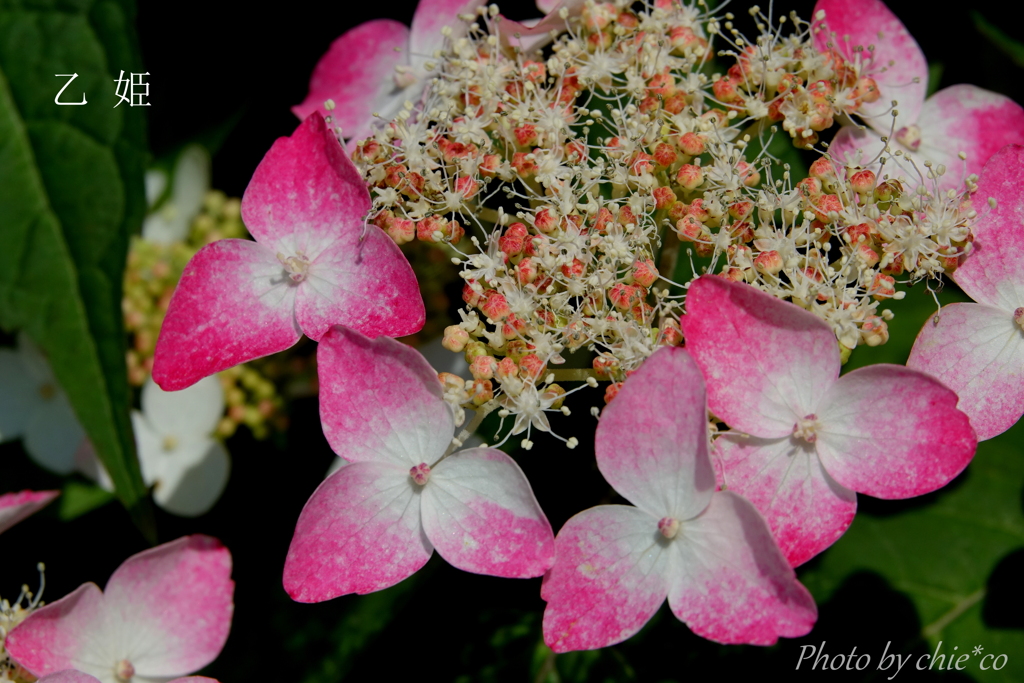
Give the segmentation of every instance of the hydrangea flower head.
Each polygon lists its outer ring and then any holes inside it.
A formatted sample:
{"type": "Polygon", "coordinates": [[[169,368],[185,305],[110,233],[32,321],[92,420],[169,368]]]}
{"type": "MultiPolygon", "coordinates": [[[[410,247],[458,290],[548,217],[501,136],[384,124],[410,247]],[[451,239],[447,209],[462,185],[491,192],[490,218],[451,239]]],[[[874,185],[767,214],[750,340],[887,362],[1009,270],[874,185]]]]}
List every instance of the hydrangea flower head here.
{"type": "Polygon", "coordinates": [[[555,564],[543,582],[542,597],[548,602],[543,624],[545,642],[556,652],[604,647],[625,640],[638,631],[667,598],[673,613],[697,634],[722,643],[773,644],[779,636],[794,637],[809,633],[818,615],[812,598],[799,582],[774,541],[766,523],[751,503],[732,491],[717,491],[710,457],[704,382],[697,366],[684,349],[666,348],[657,351],[629,378],[602,415],[595,438],[598,467],[614,489],[636,506],[602,505],[577,514],[561,528],[555,542],[555,564]]]}
{"type": "Polygon", "coordinates": [[[332,118],[348,139],[360,140],[370,135],[377,114],[384,122],[395,118],[406,100],[417,101],[433,68],[429,64],[445,39],[445,27],[450,27],[448,35],[454,38],[465,33],[467,25],[458,15],[473,12],[484,0],[421,0],[414,15],[411,28],[391,19],[378,19],[364,23],[350,30],[334,41],[315,67],[306,99],[291,110],[302,119],[317,111],[332,118]],[[330,110],[324,105],[329,99],[335,104],[330,110]]]}
{"type": "Polygon", "coordinates": [[[242,200],[242,217],[255,240],[223,239],[201,249],[188,264],[169,305],[155,350],[153,378],[164,390],[178,390],[227,367],[289,348],[304,334],[318,341],[332,324],[347,324],[369,335],[405,335],[420,330],[426,316],[413,271],[395,244],[380,230],[363,222],[370,205],[368,190],[346,154],[319,114],[313,113],[290,137],[277,140],[258,166],[242,200]]]}
{"type": "Polygon", "coordinates": [[[0,534],[47,505],[59,495],[59,491],[26,491],[8,493],[0,495],[0,534]]]}
{"type": "Polygon", "coordinates": [[[852,522],[856,509],[856,492],[887,499],[914,497],[944,486],[966,467],[976,450],[976,439],[966,415],[956,408],[957,396],[934,378],[906,367],[886,364],[868,366],[839,377],[840,355],[833,333],[818,317],[794,304],[781,301],[746,284],[706,275],[690,284],[683,326],[688,348],[707,379],[709,410],[733,429],[714,443],[724,485],[750,499],[767,519],[784,553],[795,567],[835,542],[852,522]]]}
{"type": "Polygon", "coordinates": [[[442,383],[424,358],[412,348],[385,337],[373,340],[339,325],[323,336],[317,354],[320,383],[320,413],[325,434],[334,451],[349,462],[322,483],[301,512],[284,568],[284,587],[295,600],[312,603],[351,593],[367,593],[391,586],[413,574],[426,563],[435,548],[453,566],[471,572],[514,578],[539,577],[552,565],[553,533],[523,473],[509,456],[492,448],[475,448],[448,454],[454,432],[453,412],[444,399],[442,383]]]}
{"type": "Polygon", "coordinates": [[[93,676],[103,683],[139,683],[182,677],[211,663],[220,652],[228,636],[233,609],[230,553],[214,538],[196,535],[181,538],[131,556],[113,573],[104,591],[88,582],[63,598],[36,610],[9,634],[5,643],[10,656],[33,675],[41,677],[71,669],[93,676]]]}
{"type": "MultiPolygon", "coordinates": [[[[871,163],[886,146],[951,170],[959,170],[964,166],[958,154],[966,153],[966,174],[977,174],[990,156],[1007,144],[1024,144],[1024,109],[1007,97],[967,84],[953,85],[925,98],[929,76],[927,62],[921,49],[902,23],[881,0],[818,0],[813,15],[824,10],[824,19],[816,26],[815,43],[821,51],[837,50],[859,74],[866,87],[876,88],[877,96],[861,103],[858,113],[872,130],[847,125],[838,132],[829,149],[835,158],[854,163],[871,163]],[[891,135],[893,139],[884,142],[879,138],[891,135]]],[[[916,170],[898,157],[890,157],[903,170],[912,185],[918,185],[921,169],[916,170]]],[[[940,178],[939,187],[946,190],[962,185],[961,173],[955,172],[940,178]]]]}
{"type": "Polygon", "coordinates": [[[925,324],[918,336],[908,361],[908,366],[935,376],[959,395],[958,407],[968,415],[980,441],[991,438],[1010,428],[1024,412],[1024,269],[1024,147],[1012,144],[992,157],[982,172],[975,197],[976,204],[991,198],[996,206],[980,216],[974,230],[973,252],[952,278],[976,303],[955,303],[944,307],[925,324]]]}

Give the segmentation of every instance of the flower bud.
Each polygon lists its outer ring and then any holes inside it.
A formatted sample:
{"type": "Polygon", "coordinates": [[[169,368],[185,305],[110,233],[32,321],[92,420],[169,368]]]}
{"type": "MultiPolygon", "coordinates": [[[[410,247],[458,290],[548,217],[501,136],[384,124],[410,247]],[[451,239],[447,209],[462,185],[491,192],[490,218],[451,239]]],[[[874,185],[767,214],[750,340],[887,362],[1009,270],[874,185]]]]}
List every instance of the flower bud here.
{"type": "Polygon", "coordinates": [[[470,341],[470,337],[469,333],[458,325],[453,325],[445,328],[442,342],[442,346],[448,350],[454,352],[462,352],[470,341]]]}
{"type": "Polygon", "coordinates": [[[693,190],[700,186],[704,181],[704,176],[702,168],[698,166],[689,164],[684,164],[678,171],[676,177],[678,184],[688,190],[693,190]]]}

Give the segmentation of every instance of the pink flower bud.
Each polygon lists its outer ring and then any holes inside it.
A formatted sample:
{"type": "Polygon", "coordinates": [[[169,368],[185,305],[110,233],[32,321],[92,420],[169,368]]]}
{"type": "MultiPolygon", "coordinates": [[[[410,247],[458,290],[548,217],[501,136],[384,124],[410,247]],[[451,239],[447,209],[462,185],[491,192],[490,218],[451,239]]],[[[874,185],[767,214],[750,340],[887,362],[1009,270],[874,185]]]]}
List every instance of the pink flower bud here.
{"type": "Polygon", "coordinates": [[[471,306],[477,306],[483,297],[482,293],[472,286],[477,283],[471,279],[463,286],[462,293],[462,298],[465,303],[471,306]]]}
{"type": "Polygon", "coordinates": [[[482,355],[474,358],[470,364],[470,371],[474,379],[491,379],[497,369],[498,363],[494,357],[489,355],[482,355]]]}
{"type": "Polygon", "coordinates": [[[642,259],[634,262],[632,272],[632,279],[638,284],[644,287],[650,287],[657,279],[659,275],[658,271],[653,261],[649,259],[642,259]]]}
{"type": "Polygon", "coordinates": [[[676,202],[677,198],[675,193],[668,186],[659,186],[654,189],[652,193],[655,200],[656,209],[666,209],[676,202]]]}
{"type": "Polygon", "coordinates": [[[823,156],[812,163],[809,169],[809,176],[823,181],[836,179],[836,173],[835,168],[832,162],[829,158],[823,156]]]}
{"type": "Polygon", "coordinates": [[[606,389],[604,397],[604,400],[606,404],[610,403],[614,398],[622,387],[624,382],[616,382],[609,385],[606,389]]]}
{"type": "Polygon", "coordinates": [[[702,154],[705,149],[705,145],[704,140],[697,134],[692,132],[688,132],[678,137],[678,146],[682,152],[692,157],[702,154]]]}
{"type": "Polygon", "coordinates": [[[493,399],[493,386],[490,380],[482,379],[474,379],[467,388],[472,403],[477,406],[481,406],[489,401],[493,399]]]}
{"type": "Polygon", "coordinates": [[[667,167],[675,163],[678,159],[678,155],[675,149],[667,143],[663,142],[658,144],[655,148],[652,156],[657,165],[661,167],[667,167]]]}
{"type": "Polygon", "coordinates": [[[857,83],[854,95],[857,100],[862,103],[872,103],[880,99],[881,95],[875,80],[868,77],[862,77],[857,83]]]}
{"type": "Polygon", "coordinates": [[[455,191],[467,199],[471,198],[476,195],[479,189],[479,182],[470,177],[460,177],[456,179],[454,186],[455,191]]]}
{"type": "Polygon", "coordinates": [[[880,255],[866,242],[862,242],[857,245],[855,252],[857,259],[867,267],[872,268],[876,266],[880,260],[880,255]]]}
{"type": "Polygon", "coordinates": [[[516,377],[518,374],[518,367],[515,362],[515,361],[507,357],[501,360],[498,364],[495,373],[499,380],[503,380],[512,377],[516,377]]]}
{"type": "Polygon", "coordinates": [[[457,325],[453,325],[445,328],[442,341],[442,346],[448,350],[454,352],[462,352],[465,348],[470,339],[469,333],[465,330],[457,325]]]}
{"type": "Polygon", "coordinates": [[[520,263],[515,266],[515,271],[518,282],[522,285],[533,283],[536,279],[538,275],[538,270],[535,264],[531,258],[528,257],[523,259],[520,263]]]}
{"type": "Polygon", "coordinates": [[[834,214],[842,213],[843,207],[842,202],[837,195],[826,194],[817,197],[812,206],[816,218],[824,223],[832,223],[835,219],[834,214]]]}
{"type": "Polygon", "coordinates": [[[875,190],[876,178],[875,173],[868,169],[862,169],[851,174],[850,179],[851,188],[856,192],[860,194],[866,194],[871,193],[875,190]]]}
{"type": "Polygon", "coordinates": [[[541,377],[546,368],[546,364],[535,354],[531,354],[524,355],[519,362],[519,366],[524,378],[528,377],[532,378],[536,381],[541,377]]]}
{"type": "Polygon", "coordinates": [[[659,343],[663,345],[672,346],[679,346],[683,341],[683,335],[679,323],[673,319],[667,319],[663,321],[660,333],[659,343]]]}
{"type": "Polygon", "coordinates": [[[572,262],[561,265],[561,272],[566,278],[573,279],[581,277],[585,271],[585,265],[579,258],[573,258],[572,262]]]}
{"type": "Polygon", "coordinates": [[[678,171],[676,177],[677,182],[683,187],[688,190],[692,190],[700,186],[704,181],[704,177],[703,170],[699,166],[688,164],[684,164],[678,171]]]}
{"type": "Polygon", "coordinates": [[[543,208],[535,212],[534,219],[534,225],[538,231],[548,234],[554,231],[558,225],[558,219],[554,212],[551,208],[543,208]]]}
{"type": "Polygon", "coordinates": [[[754,260],[754,268],[761,273],[774,276],[781,272],[783,265],[782,259],[779,253],[774,250],[768,250],[760,253],[754,260]]]}
{"type": "Polygon", "coordinates": [[[511,312],[504,296],[495,290],[488,290],[483,301],[479,303],[480,310],[485,314],[488,319],[496,321],[505,319],[511,312]]]}
{"type": "Polygon", "coordinates": [[[412,241],[416,237],[417,231],[417,227],[415,223],[408,219],[394,218],[385,230],[389,237],[397,244],[401,245],[412,241]]]}
{"type": "Polygon", "coordinates": [[[608,292],[608,297],[612,304],[620,310],[629,310],[634,306],[638,299],[637,288],[620,282],[613,285],[608,292]]]}
{"type": "Polygon", "coordinates": [[[880,300],[893,297],[895,293],[895,282],[893,277],[882,274],[877,274],[874,279],[871,287],[869,291],[876,300],[880,300]]]}
{"type": "Polygon", "coordinates": [[[538,133],[534,125],[528,123],[517,127],[513,131],[517,144],[521,147],[531,147],[537,143],[538,137],[538,133]]]}

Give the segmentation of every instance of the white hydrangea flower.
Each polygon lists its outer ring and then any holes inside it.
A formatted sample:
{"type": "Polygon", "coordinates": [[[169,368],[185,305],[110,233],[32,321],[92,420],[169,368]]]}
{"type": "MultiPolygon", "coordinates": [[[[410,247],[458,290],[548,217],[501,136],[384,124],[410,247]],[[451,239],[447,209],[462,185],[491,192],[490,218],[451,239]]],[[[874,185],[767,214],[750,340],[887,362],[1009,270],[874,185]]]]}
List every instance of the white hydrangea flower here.
{"type": "Polygon", "coordinates": [[[158,505],[172,514],[189,517],[202,515],[211,508],[223,492],[228,480],[230,465],[227,450],[212,435],[224,411],[224,393],[219,379],[212,375],[181,391],[165,392],[150,379],[142,390],[142,411],[133,411],[132,418],[142,475],[146,484],[153,487],[153,498],[158,505]]]}

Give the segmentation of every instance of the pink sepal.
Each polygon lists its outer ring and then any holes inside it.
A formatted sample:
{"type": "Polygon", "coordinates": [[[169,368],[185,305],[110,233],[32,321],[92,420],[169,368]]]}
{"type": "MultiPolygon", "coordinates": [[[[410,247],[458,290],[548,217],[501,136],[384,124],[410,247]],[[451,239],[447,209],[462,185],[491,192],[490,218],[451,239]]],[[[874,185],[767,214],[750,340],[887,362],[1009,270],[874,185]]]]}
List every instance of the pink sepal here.
{"type": "Polygon", "coordinates": [[[796,420],[811,414],[839,375],[840,362],[838,346],[833,332],[825,322],[794,304],[782,301],[747,284],[732,282],[717,276],[703,276],[691,283],[686,300],[687,314],[682,318],[686,347],[706,377],[709,409],[734,429],[766,438],[777,438],[791,433],[796,420]]]}
{"type": "Polygon", "coordinates": [[[636,633],[653,615],[668,595],[670,554],[657,526],[657,521],[644,511],[629,506],[607,505],[584,510],[566,522],[555,539],[555,563],[542,582],[541,597],[548,603],[543,618],[544,642],[555,652],[594,649],[624,641],[636,633]]]}
{"type": "Polygon", "coordinates": [[[432,466],[446,450],[453,436],[454,422],[451,410],[443,400],[443,389],[436,373],[418,352],[406,345],[385,337],[372,340],[356,331],[340,326],[331,329],[321,340],[317,353],[320,394],[320,416],[324,433],[333,450],[348,461],[373,461],[410,467],[424,462],[432,466]]]}
{"type": "Polygon", "coordinates": [[[163,389],[169,391],[184,389],[205,377],[243,362],[287,349],[299,340],[301,333],[294,316],[295,287],[288,281],[281,264],[273,253],[256,243],[246,240],[224,239],[203,247],[188,263],[173,295],[158,338],[154,356],[153,379],[163,389]]]}
{"type": "MultiPolygon", "coordinates": [[[[63,598],[37,609],[7,635],[5,647],[13,659],[32,674],[38,677],[68,669],[95,671],[95,666],[90,667],[91,649],[87,640],[92,632],[101,625],[106,613],[102,591],[92,582],[83,585],[63,598]]],[[[117,660],[113,660],[109,666],[116,664],[117,660]]]]}
{"type": "MultiPolygon", "coordinates": [[[[972,229],[973,238],[971,254],[953,274],[953,279],[976,302],[998,307],[1012,313],[1017,307],[1024,306],[1024,223],[1021,219],[1024,207],[1024,146],[1014,144],[1003,148],[987,161],[978,181],[978,190],[972,195],[972,202],[979,215],[972,229]],[[989,197],[997,201],[994,208],[988,206],[989,197]]],[[[1024,128],[1022,123],[1017,130],[1024,128]]]]}
{"type": "Polygon", "coordinates": [[[427,537],[445,560],[463,571],[512,578],[541,577],[554,561],[554,536],[549,523],[536,500],[528,481],[515,461],[501,451],[484,447],[456,452],[437,465],[422,493],[422,523],[427,537]]]}
{"type": "Polygon", "coordinates": [[[771,645],[780,637],[797,637],[809,633],[817,618],[817,608],[809,592],[797,580],[794,572],[775,543],[765,521],[750,502],[732,491],[714,493],[706,510],[695,518],[684,523],[679,536],[673,544],[672,573],[668,597],[673,612],[697,634],[719,643],[771,645]]]}
{"type": "MultiPolygon", "coordinates": [[[[940,185],[943,189],[962,188],[964,175],[981,173],[989,159],[1007,144],[1024,145],[1024,109],[1008,97],[968,84],[960,84],[948,87],[935,93],[925,101],[917,121],[921,134],[920,156],[947,167],[947,171],[940,185]],[[965,164],[957,155],[963,151],[967,157],[965,164]]],[[[1019,169],[1007,169],[1009,174],[1020,173],[1019,169]]],[[[979,193],[975,195],[984,201],[987,197],[979,193]]],[[[1020,192],[1013,198],[1020,203],[1020,192]]]]}
{"type": "Polygon", "coordinates": [[[639,508],[658,518],[665,515],[679,519],[694,517],[707,507],[715,487],[715,475],[710,461],[704,383],[699,368],[685,349],[665,347],[652,354],[626,381],[612,403],[603,412],[595,438],[597,463],[602,474],[615,490],[639,508]],[[652,409],[651,396],[657,396],[657,409],[652,409]]]}
{"type": "Polygon", "coordinates": [[[857,506],[856,493],[838,483],[823,469],[815,449],[804,442],[788,437],[765,439],[727,432],[715,441],[715,456],[722,469],[722,484],[749,500],[765,518],[782,552],[791,566],[799,566],[831,545],[843,534],[853,521],[857,506]]]}
{"type": "Polygon", "coordinates": [[[59,495],[60,491],[25,491],[0,495],[0,534],[44,507],[59,495]]]}
{"type": "Polygon", "coordinates": [[[283,584],[289,595],[298,602],[319,602],[350,593],[364,594],[389,587],[412,575],[428,561],[434,549],[421,529],[420,489],[409,476],[408,468],[380,462],[357,462],[344,466],[324,481],[303,508],[285,562],[283,584]]]}
{"type": "Polygon", "coordinates": [[[957,395],[935,379],[916,370],[897,365],[875,364],[847,373],[837,381],[819,409],[818,416],[822,426],[817,435],[816,447],[823,466],[836,481],[849,488],[878,498],[899,499],[922,495],[944,486],[962,471],[973,457],[978,443],[967,416],[957,408],[957,395]]]}
{"type": "Polygon", "coordinates": [[[8,635],[6,646],[12,657],[37,677],[71,668],[105,679],[121,659],[130,662],[140,678],[171,678],[188,674],[209,664],[219,654],[227,638],[233,610],[230,554],[216,539],[198,535],[185,537],[129,557],[112,575],[103,594],[93,583],[85,584],[66,597],[36,610],[8,635]]]}
{"type": "Polygon", "coordinates": [[[959,396],[957,407],[967,415],[979,441],[990,439],[1009,429],[1024,415],[1024,336],[1020,327],[1014,320],[1011,312],[985,304],[955,303],[943,307],[937,325],[934,315],[924,324],[916,340],[907,363],[910,367],[935,377],[959,396]]]}
{"type": "Polygon", "coordinates": [[[349,235],[362,236],[364,229],[364,219],[372,204],[366,184],[336,137],[319,114],[315,113],[304,120],[290,136],[277,138],[257,167],[243,195],[241,213],[247,229],[260,244],[274,253],[283,252],[285,256],[304,255],[312,264],[328,246],[349,235]]]}
{"type": "Polygon", "coordinates": [[[410,32],[407,26],[391,19],[376,19],[362,24],[348,31],[334,41],[315,67],[310,83],[309,93],[302,103],[292,108],[293,113],[302,120],[317,110],[323,116],[332,116],[335,122],[342,127],[347,138],[366,128],[379,102],[385,99],[397,88],[394,79],[396,66],[408,63],[407,50],[410,32]],[[335,108],[329,112],[323,105],[328,98],[335,101],[335,108]]]}

